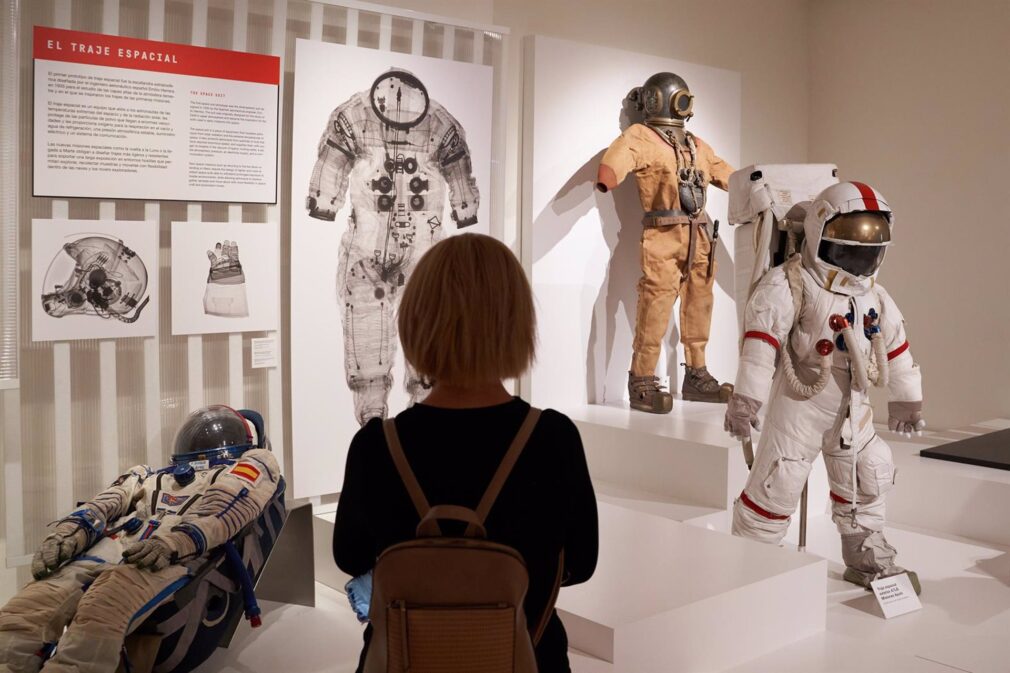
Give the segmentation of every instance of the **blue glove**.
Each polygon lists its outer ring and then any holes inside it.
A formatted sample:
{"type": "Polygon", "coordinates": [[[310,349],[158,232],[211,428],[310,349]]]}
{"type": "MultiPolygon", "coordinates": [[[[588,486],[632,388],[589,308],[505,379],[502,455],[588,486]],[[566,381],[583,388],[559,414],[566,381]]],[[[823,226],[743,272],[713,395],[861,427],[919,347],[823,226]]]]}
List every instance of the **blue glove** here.
{"type": "Polygon", "coordinates": [[[345,589],[349,602],[357,617],[360,623],[365,623],[369,621],[368,617],[372,590],[372,570],[367,573],[354,578],[345,584],[345,589]]]}

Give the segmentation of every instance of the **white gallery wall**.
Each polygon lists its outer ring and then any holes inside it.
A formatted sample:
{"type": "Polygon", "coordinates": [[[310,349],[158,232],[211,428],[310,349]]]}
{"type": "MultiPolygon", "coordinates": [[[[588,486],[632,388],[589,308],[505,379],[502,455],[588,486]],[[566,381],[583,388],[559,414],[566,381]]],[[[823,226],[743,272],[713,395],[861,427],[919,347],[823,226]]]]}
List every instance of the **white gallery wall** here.
{"type": "Polygon", "coordinates": [[[1005,38],[1010,30],[1010,3],[1005,0],[970,0],[957,4],[936,0],[881,2],[869,0],[823,0],[813,3],[809,34],[836,37],[810,41],[810,160],[837,162],[840,177],[862,180],[880,189],[896,212],[895,243],[879,276],[903,311],[908,324],[911,347],[924,372],[926,420],[935,428],[953,427],[1010,414],[1010,303],[1007,271],[1010,245],[1004,184],[1010,160],[1010,49],[1005,38]]]}

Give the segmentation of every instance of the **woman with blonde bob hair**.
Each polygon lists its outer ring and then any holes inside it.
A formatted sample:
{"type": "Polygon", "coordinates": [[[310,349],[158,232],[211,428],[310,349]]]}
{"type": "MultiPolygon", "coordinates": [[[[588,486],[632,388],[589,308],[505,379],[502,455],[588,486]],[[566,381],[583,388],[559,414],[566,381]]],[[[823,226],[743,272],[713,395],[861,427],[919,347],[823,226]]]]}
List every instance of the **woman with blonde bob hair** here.
{"type": "MultiPolygon", "coordinates": [[[[405,456],[431,506],[448,503],[474,509],[532,407],[509,393],[503,382],[520,377],[535,360],[536,320],[531,288],[517,259],[505,245],[488,236],[462,233],[437,243],[419,261],[408,282],[399,308],[398,325],[406,360],[433,386],[426,399],[396,416],[395,427],[405,456]]],[[[565,630],[551,605],[561,558],[565,586],[587,581],[596,567],[598,540],[596,503],[578,430],[568,417],[549,409],[541,414],[486,520],[487,538],[519,550],[526,563],[530,581],[524,608],[529,625],[548,620],[535,650],[540,673],[570,672],[565,630]]],[[[343,571],[356,578],[369,572],[384,549],[413,538],[420,518],[393,463],[380,419],[373,419],[360,429],[350,445],[332,545],[336,562],[343,571]]],[[[366,631],[362,660],[371,639],[371,626],[366,631]]]]}

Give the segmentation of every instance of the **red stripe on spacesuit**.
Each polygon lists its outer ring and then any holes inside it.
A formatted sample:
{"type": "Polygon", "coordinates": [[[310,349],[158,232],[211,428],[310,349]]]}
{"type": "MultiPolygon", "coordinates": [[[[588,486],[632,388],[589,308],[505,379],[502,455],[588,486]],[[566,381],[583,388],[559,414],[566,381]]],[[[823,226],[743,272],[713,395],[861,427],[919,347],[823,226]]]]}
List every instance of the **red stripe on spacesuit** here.
{"type": "Polygon", "coordinates": [[[909,342],[906,340],[903,344],[894,350],[889,352],[887,356],[888,361],[892,360],[899,356],[906,351],[909,347],[909,342]]]}
{"type": "Polygon", "coordinates": [[[764,332],[756,331],[747,331],[744,336],[745,339],[750,338],[764,341],[774,347],[776,350],[780,349],[780,342],[771,335],[764,332]]]}
{"type": "Polygon", "coordinates": [[[831,500],[837,503],[844,504],[851,504],[851,501],[846,499],[832,491],[830,491],[829,494],[831,500]]]}
{"type": "Polygon", "coordinates": [[[744,490],[741,494],[740,499],[743,504],[756,513],[765,518],[772,520],[785,520],[790,519],[788,515],[775,514],[764,509],[751,500],[744,490]]]}
{"type": "Polygon", "coordinates": [[[858,189],[866,207],[866,210],[872,211],[876,211],[880,210],[879,203],[872,188],[865,184],[860,182],[852,182],[851,184],[858,189]]]}

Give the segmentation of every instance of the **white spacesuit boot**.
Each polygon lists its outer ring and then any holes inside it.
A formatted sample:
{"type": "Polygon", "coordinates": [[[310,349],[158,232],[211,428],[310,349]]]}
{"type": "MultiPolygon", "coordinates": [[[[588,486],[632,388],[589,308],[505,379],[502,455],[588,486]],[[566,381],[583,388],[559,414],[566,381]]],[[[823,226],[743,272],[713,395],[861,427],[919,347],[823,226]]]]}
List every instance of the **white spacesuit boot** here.
{"type": "Polygon", "coordinates": [[[921,591],[917,574],[895,564],[896,549],[887,542],[883,532],[885,521],[885,495],[893,486],[895,473],[892,454],[888,445],[875,433],[856,453],[856,469],[858,488],[854,507],[852,503],[852,448],[843,443],[833,450],[825,449],[824,456],[829,479],[832,517],[840,534],[846,580],[869,589],[871,582],[877,579],[907,572],[917,594],[921,591]]]}
{"type": "MultiPolygon", "coordinates": [[[[803,252],[768,272],[755,289],[746,307],[744,340],[734,395],[728,406],[725,426],[735,438],[749,439],[751,427],[759,428],[758,411],[767,405],[762,434],[749,480],[734,507],[733,533],[777,545],[785,534],[816,455],[823,451],[831,489],[833,517],[841,536],[847,579],[865,587],[875,578],[906,572],[894,564],[895,550],[883,539],[885,495],[894,485],[894,465],[889,447],[876,433],[868,394],[870,385],[889,389],[891,428],[921,432],[921,374],[908,349],[903,316],[875,276],[891,238],[893,217],[881,194],[861,183],[840,183],[825,189],[809,207],[804,226],[803,252]]],[[[909,574],[918,590],[918,579],[909,574]]]]}
{"type": "Polygon", "coordinates": [[[276,492],[280,474],[276,459],[246,420],[233,409],[217,406],[192,413],[177,435],[172,467],[157,471],[138,465],[62,521],[43,542],[31,565],[35,579],[0,609],[0,671],[37,671],[45,661],[44,670],[84,673],[114,672],[119,663],[124,638],[155,608],[166,601],[187,581],[186,561],[198,559],[230,539],[259,516],[276,492]],[[46,660],[55,645],[55,655],[46,660]]]}
{"type": "MultiPolygon", "coordinates": [[[[443,106],[430,99],[424,86],[412,73],[393,69],[380,76],[369,91],[360,92],[334,110],[320,141],[317,161],[312,173],[306,205],[309,216],[333,222],[349,190],[352,213],[341,241],[336,290],[341,302],[345,350],[345,375],[355,400],[355,416],[361,425],[373,417],[385,417],[392,381],[391,368],[397,345],[395,314],[405,284],[420,257],[443,236],[443,220],[447,193],[452,219],[459,229],[476,223],[479,195],[463,130],[443,106]]],[[[427,389],[408,371],[405,384],[413,402],[423,399],[427,389]]]]}

